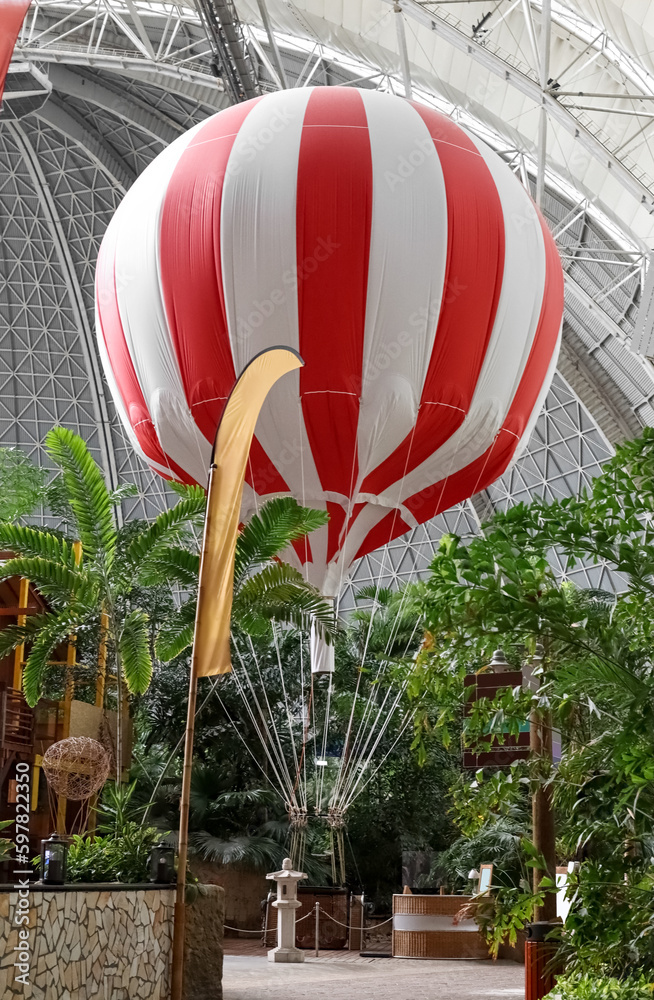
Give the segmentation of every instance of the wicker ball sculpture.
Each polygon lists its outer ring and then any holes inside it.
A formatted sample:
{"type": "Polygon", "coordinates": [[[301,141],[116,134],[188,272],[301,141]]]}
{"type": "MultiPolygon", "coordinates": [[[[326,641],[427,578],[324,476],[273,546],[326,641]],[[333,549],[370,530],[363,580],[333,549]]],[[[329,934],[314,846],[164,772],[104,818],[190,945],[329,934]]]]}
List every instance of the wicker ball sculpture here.
{"type": "Polygon", "coordinates": [[[46,776],[50,790],[71,801],[86,801],[103,786],[109,774],[111,765],[108,753],[98,741],[87,737],[71,737],[52,744],[43,755],[42,768],[46,776]]]}

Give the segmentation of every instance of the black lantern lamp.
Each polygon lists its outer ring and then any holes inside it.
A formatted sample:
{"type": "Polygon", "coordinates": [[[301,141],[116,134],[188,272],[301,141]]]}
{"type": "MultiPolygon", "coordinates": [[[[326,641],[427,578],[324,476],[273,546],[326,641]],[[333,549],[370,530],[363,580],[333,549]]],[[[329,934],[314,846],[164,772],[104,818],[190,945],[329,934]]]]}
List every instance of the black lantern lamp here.
{"type": "Polygon", "coordinates": [[[55,831],[50,838],[41,841],[41,878],[44,883],[56,885],[64,885],[66,878],[68,844],[55,831]]]}
{"type": "Polygon", "coordinates": [[[175,881],[175,849],[161,842],[152,848],[149,857],[149,879],[151,883],[166,884],[170,884],[175,881]]]}

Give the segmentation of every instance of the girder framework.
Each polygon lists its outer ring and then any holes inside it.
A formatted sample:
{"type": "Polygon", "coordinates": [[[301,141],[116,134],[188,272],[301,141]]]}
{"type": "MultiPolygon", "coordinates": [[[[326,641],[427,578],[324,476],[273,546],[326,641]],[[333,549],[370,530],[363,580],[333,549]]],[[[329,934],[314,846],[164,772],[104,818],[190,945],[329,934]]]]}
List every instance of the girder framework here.
{"type": "MultiPolygon", "coordinates": [[[[11,116],[0,120],[0,216],[4,221],[0,250],[0,444],[16,444],[41,457],[43,436],[54,423],[67,424],[84,436],[112,482],[125,479],[137,482],[140,492],[130,509],[140,516],[152,514],[168,502],[165,485],[144,468],[127,444],[98,371],[93,336],[93,271],[101,237],[125,189],[166,144],[201,119],[234,99],[215,76],[215,49],[197,12],[177,3],[35,0],[21,38],[20,59],[30,59],[52,86],[52,98],[16,123],[11,116]]],[[[585,193],[565,186],[549,167],[545,170],[542,208],[557,240],[566,277],[566,318],[560,370],[528,448],[512,472],[471,504],[463,504],[363,560],[348,579],[342,606],[351,605],[353,588],[368,581],[394,583],[424,574],[443,530],[472,533],[493,509],[540,492],[550,496],[569,495],[595,475],[614,444],[654,421],[654,379],[651,364],[629,351],[647,261],[642,244],[585,193]]],[[[275,0],[264,0],[275,47],[266,29],[242,19],[244,47],[258,54],[252,72],[257,88],[340,84],[403,91],[399,64],[382,69],[342,57],[318,38],[290,38],[274,28],[275,0]]],[[[473,118],[465,108],[448,108],[436,90],[427,96],[411,65],[405,66],[417,99],[427,99],[491,142],[533,194],[538,181],[535,152],[473,118]]],[[[595,585],[612,584],[604,567],[578,569],[576,579],[595,585]]],[[[403,17],[409,44],[412,36],[408,5],[402,0],[400,15],[389,7],[389,16],[403,17]]],[[[537,24],[538,6],[530,6],[537,24]]]]}

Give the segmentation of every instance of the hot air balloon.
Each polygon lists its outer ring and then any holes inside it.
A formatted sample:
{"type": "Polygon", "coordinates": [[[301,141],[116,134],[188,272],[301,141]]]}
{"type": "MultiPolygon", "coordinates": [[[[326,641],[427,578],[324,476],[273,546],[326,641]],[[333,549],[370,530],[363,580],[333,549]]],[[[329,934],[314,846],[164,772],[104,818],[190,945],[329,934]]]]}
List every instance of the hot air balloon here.
{"type": "MultiPolygon", "coordinates": [[[[100,350],[115,403],[135,450],[164,477],[206,485],[207,469],[221,410],[238,374],[261,349],[280,344],[299,350],[306,366],[275,386],[264,405],[252,448],[241,516],[245,520],[262,498],[290,494],[304,504],[329,510],[330,522],[295,551],[310,580],[334,598],[352,562],[492,483],[504,473],[528,440],[551,382],[560,345],[564,280],[555,244],[527,191],[493,150],[452,120],[420,104],[376,91],[317,87],[278,92],[230,108],[200,123],[162,152],[137,180],[114,215],[101,247],[97,271],[97,326],[100,350]]],[[[315,648],[318,669],[330,669],[329,654],[315,648]]]]}

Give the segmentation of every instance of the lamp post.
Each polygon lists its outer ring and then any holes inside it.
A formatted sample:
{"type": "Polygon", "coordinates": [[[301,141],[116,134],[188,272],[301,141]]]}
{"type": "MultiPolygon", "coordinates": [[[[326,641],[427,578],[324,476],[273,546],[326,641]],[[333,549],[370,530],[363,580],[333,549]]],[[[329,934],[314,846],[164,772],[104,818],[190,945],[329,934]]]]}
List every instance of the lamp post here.
{"type": "Polygon", "coordinates": [[[286,858],[283,862],[281,871],[267,874],[265,878],[275,880],[277,884],[277,898],[272,904],[277,910],[277,947],[268,951],[268,961],[280,963],[300,963],[304,961],[304,953],[295,947],[296,910],[302,905],[297,898],[297,888],[299,881],[307,878],[306,874],[292,870],[292,862],[290,858],[286,858]]]}

